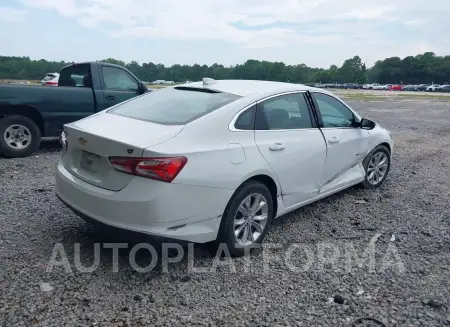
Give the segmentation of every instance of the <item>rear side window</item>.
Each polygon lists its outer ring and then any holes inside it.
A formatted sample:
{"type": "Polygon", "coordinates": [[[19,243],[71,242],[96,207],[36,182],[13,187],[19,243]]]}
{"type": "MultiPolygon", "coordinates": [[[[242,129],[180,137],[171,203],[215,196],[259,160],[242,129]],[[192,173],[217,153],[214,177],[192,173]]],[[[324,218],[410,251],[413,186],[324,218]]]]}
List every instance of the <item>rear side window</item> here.
{"type": "Polygon", "coordinates": [[[183,125],[193,121],[226,105],[240,98],[239,96],[227,93],[215,92],[207,92],[200,89],[185,89],[167,88],[143,95],[121,104],[109,110],[108,113],[165,125],[183,125]]]}
{"type": "Polygon", "coordinates": [[[79,65],[73,65],[66,68],[62,70],[59,79],[59,86],[83,87],[92,87],[90,68],[90,64],[81,64],[79,65]]]}
{"type": "Polygon", "coordinates": [[[242,113],[240,114],[235,123],[235,128],[241,130],[253,130],[254,128],[255,123],[256,105],[253,106],[242,113]]]}

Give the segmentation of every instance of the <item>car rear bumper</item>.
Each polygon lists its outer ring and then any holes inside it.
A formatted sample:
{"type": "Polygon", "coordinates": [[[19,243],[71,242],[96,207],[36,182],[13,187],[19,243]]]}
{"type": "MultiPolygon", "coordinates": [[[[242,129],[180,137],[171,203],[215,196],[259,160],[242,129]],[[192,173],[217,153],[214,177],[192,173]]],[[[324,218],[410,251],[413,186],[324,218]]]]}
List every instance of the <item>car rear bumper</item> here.
{"type": "Polygon", "coordinates": [[[125,188],[119,191],[109,191],[87,183],[74,176],[58,161],[56,172],[56,194],[61,201],[73,211],[83,218],[88,218],[110,226],[167,238],[183,240],[188,242],[203,243],[215,240],[219,229],[222,215],[227,204],[234,191],[224,189],[160,182],[138,177],[134,178],[125,188]]]}

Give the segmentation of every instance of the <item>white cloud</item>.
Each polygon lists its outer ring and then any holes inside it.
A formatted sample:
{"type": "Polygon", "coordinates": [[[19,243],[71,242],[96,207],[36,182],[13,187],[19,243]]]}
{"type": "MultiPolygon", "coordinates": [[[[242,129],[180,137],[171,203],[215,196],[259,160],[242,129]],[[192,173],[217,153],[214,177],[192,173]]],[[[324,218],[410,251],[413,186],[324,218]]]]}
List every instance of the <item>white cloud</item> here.
{"type": "Polygon", "coordinates": [[[61,15],[75,20],[84,27],[99,30],[116,39],[149,38],[154,39],[200,41],[217,40],[227,42],[242,49],[266,49],[267,54],[273,49],[288,47],[297,47],[303,49],[308,46],[328,47],[330,56],[340,52],[344,56],[352,56],[356,49],[370,57],[369,61],[373,61],[386,53],[409,53],[409,49],[443,49],[437,37],[440,29],[443,37],[447,38],[445,30],[448,25],[447,18],[450,14],[450,0],[435,0],[432,6],[422,0],[344,0],[195,0],[188,2],[180,0],[20,0],[22,4],[30,8],[56,11],[61,15]],[[402,33],[406,30],[416,31],[417,41],[402,33]],[[429,33],[426,22],[432,22],[430,28],[435,32],[429,33]]]}
{"type": "Polygon", "coordinates": [[[330,30],[327,38],[318,37],[314,38],[303,35],[301,30],[293,28],[282,28],[268,27],[257,30],[241,30],[232,25],[236,23],[242,23],[248,26],[255,27],[280,23],[301,24],[324,21],[334,21],[339,30],[339,21],[350,19],[375,20],[382,22],[390,18],[401,17],[401,11],[393,10],[404,4],[410,7],[413,3],[421,4],[423,0],[397,0],[394,7],[391,0],[366,1],[358,0],[244,0],[197,0],[189,2],[178,0],[86,0],[82,1],[72,0],[23,0],[24,3],[31,7],[56,10],[62,15],[76,18],[85,26],[101,29],[116,37],[143,37],[177,39],[217,39],[239,44],[249,47],[275,47],[295,43],[316,43],[327,42],[332,38],[334,29],[330,30]]]}
{"type": "Polygon", "coordinates": [[[9,23],[19,23],[23,22],[26,18],[28,13],[26,10],[17,9],[10,7],[4,7],[0,6],[0,21],[1,21],[9,23]]]}

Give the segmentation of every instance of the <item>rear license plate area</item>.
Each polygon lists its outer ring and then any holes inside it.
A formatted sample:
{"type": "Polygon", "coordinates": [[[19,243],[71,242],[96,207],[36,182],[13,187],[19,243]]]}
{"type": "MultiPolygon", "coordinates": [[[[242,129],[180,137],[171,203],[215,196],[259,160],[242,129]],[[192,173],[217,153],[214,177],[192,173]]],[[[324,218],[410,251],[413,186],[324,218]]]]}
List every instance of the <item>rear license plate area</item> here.
{"type": "Polygon", "coordinates": [[[98,171],[98,167],[100,160],[100,156],[89,152],[84,150],[82,150],[81,157],[80,167],[90,172],[94,173],[98,171]]]}

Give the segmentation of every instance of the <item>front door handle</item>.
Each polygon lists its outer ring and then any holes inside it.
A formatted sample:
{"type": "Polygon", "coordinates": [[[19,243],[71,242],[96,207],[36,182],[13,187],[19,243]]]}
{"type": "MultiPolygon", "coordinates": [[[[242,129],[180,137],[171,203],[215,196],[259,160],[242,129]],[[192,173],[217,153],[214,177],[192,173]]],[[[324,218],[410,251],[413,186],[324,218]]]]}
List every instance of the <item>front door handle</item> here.
{"type": "Polygon", "coordinates": [[[107,95],[109,96],[105,96],[105,99],[108,101],[112,101],[116,99],[116,97],[112,95],[107,95]]]}
{"type": "Polygon", "coordinates": [[[276,143],[269,147],[270,152],[271,151],[281,151],[285,149],[285,146],[281,143],[276,143]]]}
{"type": "Polygon", "coordinates": [[[340,141],[341,140],[337,137],[333,137],[329,139],[328,138],[328,143],[333,144],[339,143],[340,141]]]}

